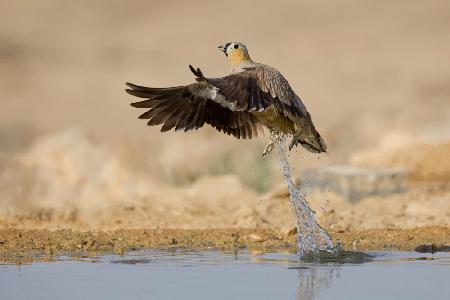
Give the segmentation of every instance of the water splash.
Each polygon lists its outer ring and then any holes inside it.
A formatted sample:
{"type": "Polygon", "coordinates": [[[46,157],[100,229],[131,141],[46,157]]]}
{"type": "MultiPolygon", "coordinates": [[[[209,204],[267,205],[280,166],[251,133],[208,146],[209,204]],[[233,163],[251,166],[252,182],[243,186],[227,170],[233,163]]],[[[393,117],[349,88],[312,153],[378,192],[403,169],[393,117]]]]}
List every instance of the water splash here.
{"type": "Polygon", "coordinates": [[[319,258],[325,254],[328,256],[334,256],[338,254],[340,248],[334,246],[332,239],[326,230],[319,225],[316,220],[315,213],[309,206],[307,201],[305,192],[300,188],[295,186],[294,182],[292,181],[291,170],[287,157],[286,141],[287,135],[280,135],[274,138],[274,142],[282,164],[282,173],[287,185],[290,196],[290,202],[293,213],[297,220],[297,239],[298,253],[301,258],[312,256],[314,258],[319,258]]]}

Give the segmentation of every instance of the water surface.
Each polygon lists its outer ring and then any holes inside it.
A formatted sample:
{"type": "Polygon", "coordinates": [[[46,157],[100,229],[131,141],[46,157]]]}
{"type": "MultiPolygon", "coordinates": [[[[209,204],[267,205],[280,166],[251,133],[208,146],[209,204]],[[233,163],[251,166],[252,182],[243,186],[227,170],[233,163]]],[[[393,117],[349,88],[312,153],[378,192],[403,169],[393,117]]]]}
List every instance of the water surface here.
{"type": "Polygon", "coordinates": [[[247,252],[217,252],[213,251],[187,252],[178,251],[170,252],[148,250],[131,252],[124,256],[109,255],[98,257],[79,259],[63,257],[53,262],[38,262],[27,265],[0,265],[0,299],[255,299],[446,299],[450,298],[450,253],[423,254],[395,252],[381,253],[372,253],[372,259],[355,263],[299,263],[297,255],[278,253],[254,254],[247,252]]]}

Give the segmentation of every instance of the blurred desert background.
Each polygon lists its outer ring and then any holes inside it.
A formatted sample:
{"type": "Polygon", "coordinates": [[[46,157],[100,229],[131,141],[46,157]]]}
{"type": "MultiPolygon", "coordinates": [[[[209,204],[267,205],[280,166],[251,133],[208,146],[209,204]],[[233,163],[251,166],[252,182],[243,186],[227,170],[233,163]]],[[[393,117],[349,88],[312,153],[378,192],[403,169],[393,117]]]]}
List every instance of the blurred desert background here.
{"type": "Polygon", "coordinates": [[[255,140],[238,140],[205,127],[197,131],[160,133],[158,127],[149,127],[136,117],[142,112],[129,106],[134,99],[124,91],[126,81],[156,87],[184,85],[194,81],[187,65],[199,66],[210,77],[225,75],[229,71],[225,56],[215,48],[227,41],[241,41],[247,45],[253,59],[276,67],[284,74],[306,105],[318,129],[328,144],[329,154],[317,156],[298,148],[289,155],[296,176],[308,192],[308,200],[327,229],[356,230],[383,228],[407,229],[428,226],[450,227],[450,3],[446,1],[381,1],[355,0],[333,1],[244,1],[237,3],[206,1],[99,1],[59,1],[55,0],[3,1],[0,6],[0,228],[100,230],[152,228],[174,229],[249,228],[274,228],[287,230],[295,225],[289,206],[287,190],[282,181],[277,155],[263,159],[261,153],[269,138],[268,134],[255,140]]]}

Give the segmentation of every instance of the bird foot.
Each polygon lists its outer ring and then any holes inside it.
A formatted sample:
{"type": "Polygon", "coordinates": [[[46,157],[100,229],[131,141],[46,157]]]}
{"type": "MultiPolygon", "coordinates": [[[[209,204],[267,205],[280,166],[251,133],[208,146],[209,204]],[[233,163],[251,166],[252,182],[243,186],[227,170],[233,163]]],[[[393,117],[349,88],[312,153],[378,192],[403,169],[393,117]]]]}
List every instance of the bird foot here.
{"type": "Polygon", "coordinates": [[[293,148],[299,144],[299,142],[297,138],[296,140],[295,136],[291,141],[288,148],[289,148],[289,151],[293,150],[291,149],[293,148]]]}

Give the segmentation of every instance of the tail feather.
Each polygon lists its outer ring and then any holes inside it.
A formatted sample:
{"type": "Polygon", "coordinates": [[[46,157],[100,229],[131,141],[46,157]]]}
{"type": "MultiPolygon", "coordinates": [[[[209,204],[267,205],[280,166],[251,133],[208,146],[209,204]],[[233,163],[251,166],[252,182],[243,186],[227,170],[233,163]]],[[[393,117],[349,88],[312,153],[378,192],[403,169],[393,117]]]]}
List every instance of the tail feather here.
{"type": "Polygon", "coordinates": [[[327,147],[322,138],[320,138],[320,142],[318,143],[312,143],[308,141],[303,140],[299,140],[299,142],[304,148],[313,153],[320,153],[327,152],[327,147]]]}
{"type": "Polygon", "coordinates": [[[295,146],[298,144],[302,145],[304,148],[313,153],[320,153],[327,152],[327,146],[325,142],[318,132],[314,129],[309,133],[311,134],[305,134],[303,133],[299,135],[293,137],[293,138],[289,147],[290,150],[295,146]]]}

